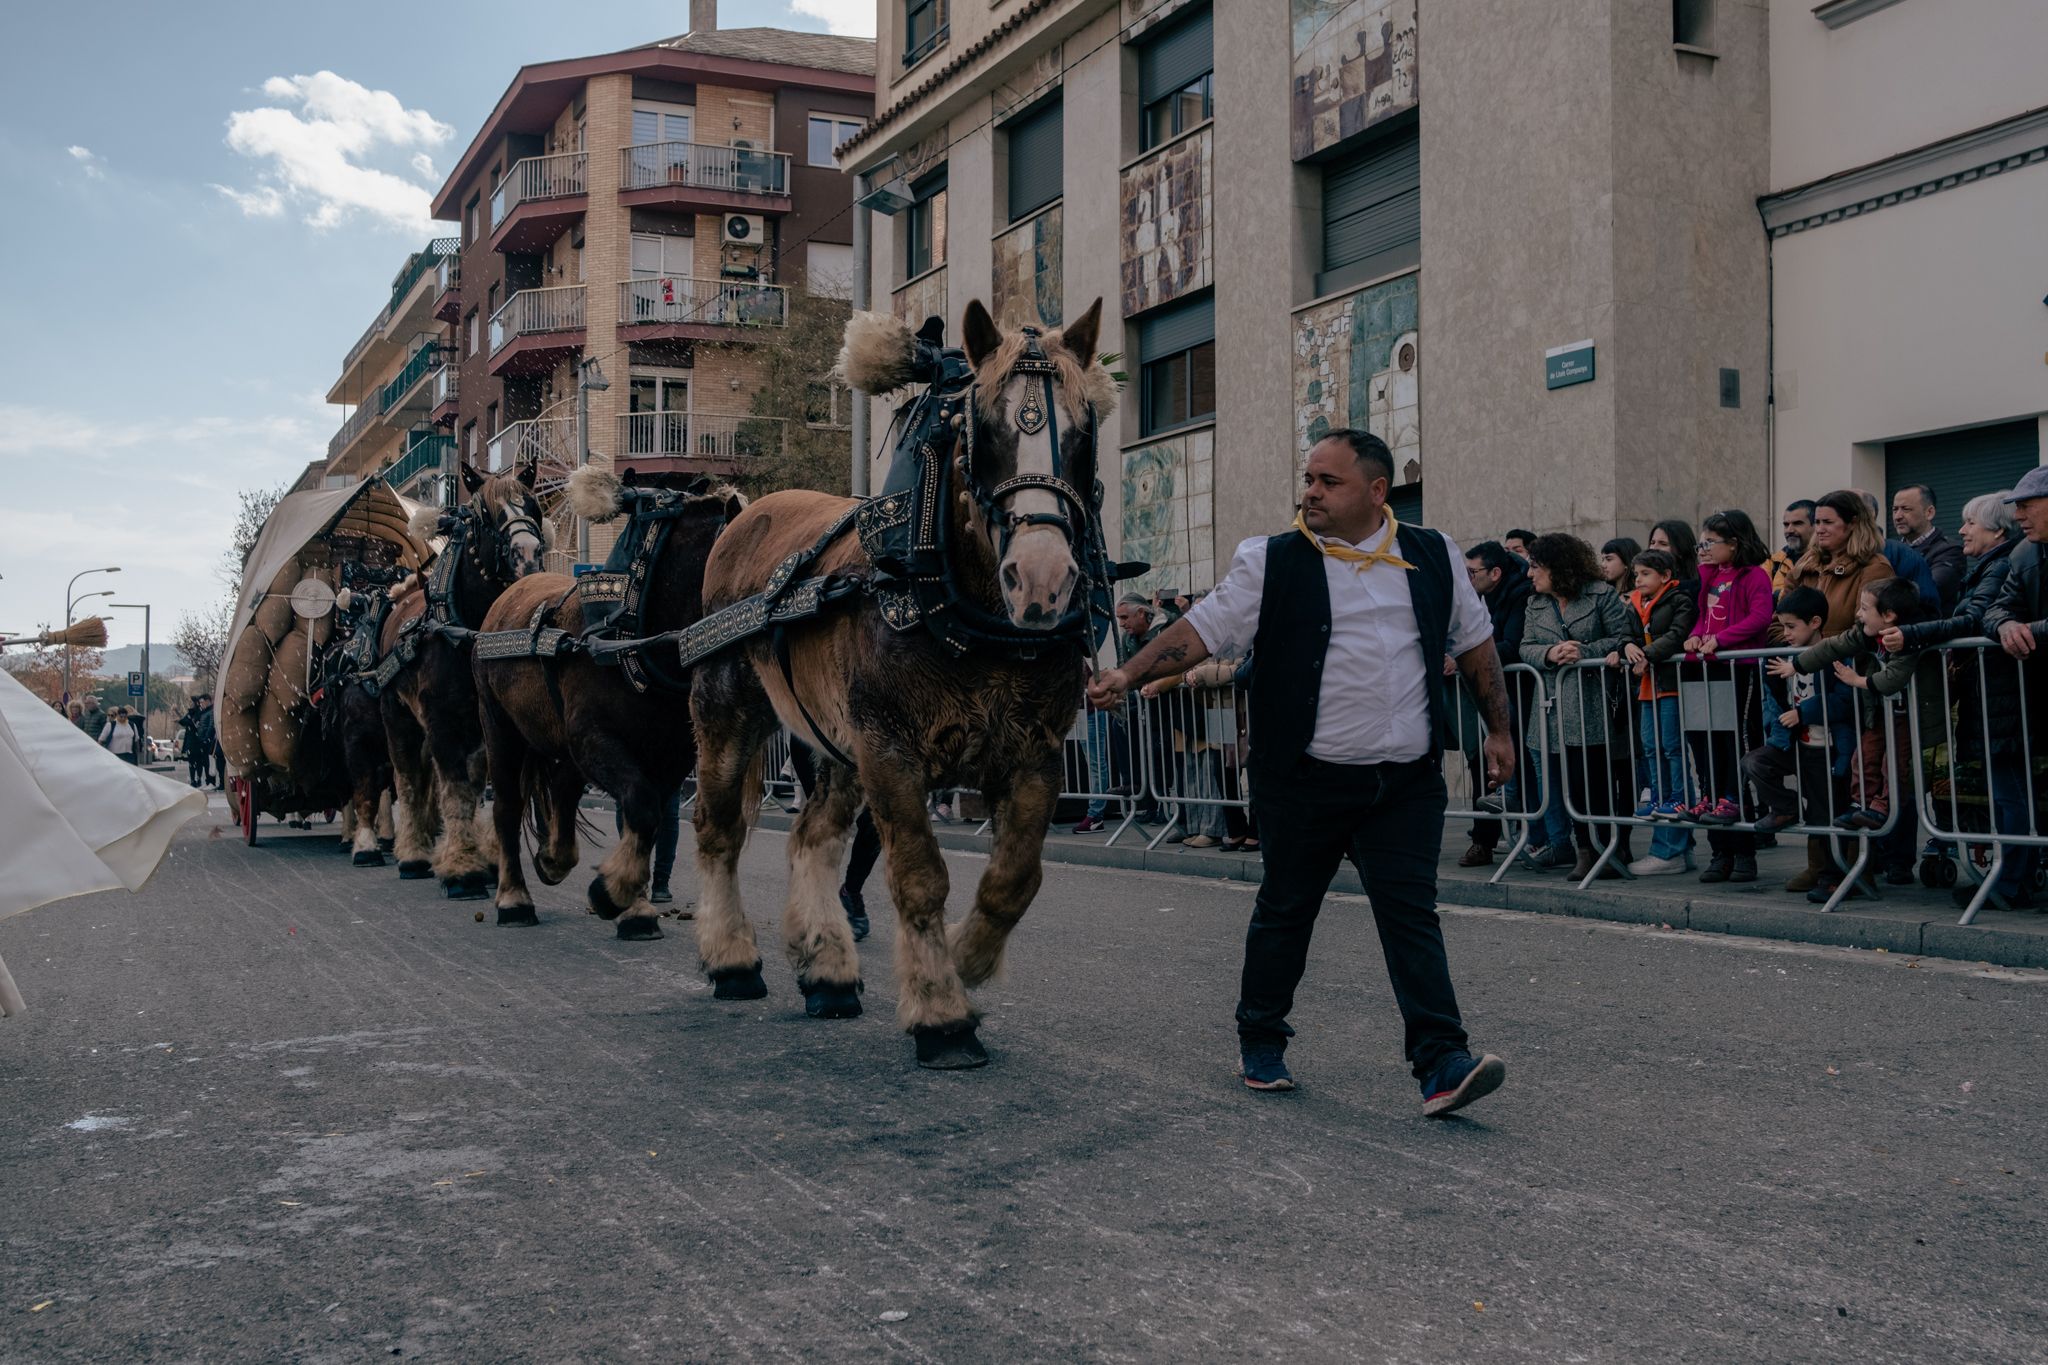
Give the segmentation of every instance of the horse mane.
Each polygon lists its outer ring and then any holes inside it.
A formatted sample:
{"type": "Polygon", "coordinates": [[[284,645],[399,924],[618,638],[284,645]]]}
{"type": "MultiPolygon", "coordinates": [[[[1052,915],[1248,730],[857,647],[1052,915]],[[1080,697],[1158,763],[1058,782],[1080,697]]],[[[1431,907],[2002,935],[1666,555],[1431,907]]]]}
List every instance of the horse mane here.
{"type": "MultiPolygon", "coordinates": [[[[1094,407],[1098,421],[1109,416],[1116,407],[1119,394],[1116,381],[1104,365],[1092,357],[1084,362],[1063,345],[1063,328],[1040,337],[1041,349],[1058,369],[1059,389],[1069,422],[1082,422],[1086,415],[1079,406],[1082,399],[1094,407]]],[[[1030,339],[1021,332],[1006,333],[1002,344],[975,368],[976,383],[988,394],[1001,394],[1017,361],[1024,355],[1030,339]]]]}

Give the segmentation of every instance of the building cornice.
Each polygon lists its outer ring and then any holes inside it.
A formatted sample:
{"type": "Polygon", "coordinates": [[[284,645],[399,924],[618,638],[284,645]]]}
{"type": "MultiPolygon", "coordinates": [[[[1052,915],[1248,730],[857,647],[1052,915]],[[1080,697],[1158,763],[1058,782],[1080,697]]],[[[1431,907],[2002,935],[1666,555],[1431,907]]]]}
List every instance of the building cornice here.
{"type": "Polygon", "coordinates": [[[1899,0],[1827,0],[1813,8],[1813,16],[1829,29],[1834,30],[1895,4],[1899,0]]]}
{"type": "MultiPolygon", "coordinates": [[[[982,60],[1040,13],[1052,8],[1057,0],[1029,0],[988,33],[933,69],[907,93],[879,112],[861,132],[841,143],[834,153],[843,170],[854,170],[866,159],[861,153],[878,136],[946,86],[953,78],[982,60]]],[[[888,61],[888,53],[881,53],[880,60],[888,61]]]]}
{"type": "Polygon", "coordinates": [[[1759,199],[1759,207],[1768,235],[1779,237],[1908,202],[2024,166],[2048,161],[2048,108],[2041,108],[1976,130],[1759,199]]]}

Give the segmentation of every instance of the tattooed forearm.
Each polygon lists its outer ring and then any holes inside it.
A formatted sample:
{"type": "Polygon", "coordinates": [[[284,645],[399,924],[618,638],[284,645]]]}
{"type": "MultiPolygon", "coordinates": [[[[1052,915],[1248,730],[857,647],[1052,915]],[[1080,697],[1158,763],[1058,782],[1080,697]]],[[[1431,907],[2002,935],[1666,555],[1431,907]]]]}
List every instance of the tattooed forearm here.
{"type": "Polygon", "coordinates": [[[1512,725],[1505,680],[1495,644],[1490,639],[1458,656],[1457,663],[1489,733],[1499,735],[1509,734],[1512,725]]]}
{"type": "Polygon", "coordinates": [[[1192,625],[1184,619],[1177,621],[1150,644],[1139,651],[1123,668],[1134,685],[1184,671],[1208,658],[1209,651],[1192,625]]]}

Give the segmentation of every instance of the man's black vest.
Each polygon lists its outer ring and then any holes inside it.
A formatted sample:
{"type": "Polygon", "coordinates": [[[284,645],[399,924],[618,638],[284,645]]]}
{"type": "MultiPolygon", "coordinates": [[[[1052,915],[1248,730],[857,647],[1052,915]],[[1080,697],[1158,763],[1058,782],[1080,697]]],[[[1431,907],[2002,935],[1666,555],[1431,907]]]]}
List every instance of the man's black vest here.
{"type": "MultiPolygon", "coordinates": [[[[1323,553],[1297,530],[1269,538],[1262,601],[1253,648],[1254,668],[1249,705],[1250,765],[1256,779],[1285,781],[1312,740],[1316,725],[1322,674],[1333,619],[1323,553]]],[[[1442,667],[1449,632],[1453,587],[1447,545],[1440,533],[1403,524],[1397,527],[1398,554],[1416,568],[1407,575],[1418,628],[1430,713],[1431,758],[1440,755],[1447,703],[1442,667]]]]}

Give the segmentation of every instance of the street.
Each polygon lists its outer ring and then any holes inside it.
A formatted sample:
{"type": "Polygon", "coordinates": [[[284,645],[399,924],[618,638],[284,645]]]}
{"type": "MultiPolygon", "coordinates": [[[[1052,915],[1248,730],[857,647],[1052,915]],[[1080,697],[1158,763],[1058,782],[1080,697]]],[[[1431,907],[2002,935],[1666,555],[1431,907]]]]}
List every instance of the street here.
{"type": "MultiPolygon", "coordinates": [[[[809,1021],[777,943],[784,836],[758,831],[742,865],[772,992],[746,1005],[713,1002],[687,924],[667,919],[664,941],[626,944],[581,908],[589,868],[537,894],[540,928],[503,931],[427,884],[349,865],[326,827],[241,846],[218,795],[143,891],[56,904],[0,925],[0,945],[32,1007],[0,1030],[0,1361],[699,1360],[766,1357],[913,1360],[2040,1360],[2048,1351],[2041,1133],[2048,1114],[2048,974],[1482,909],[1446,913],[1453,968],[1475,1045],[1508,1058],[1508,1085],[1455,1121],[1423,1122],[1365,902],[1335,897],[1320,926],[1289,1055],[1303,1090],[1260,1097],[1238,1085],[1230,1020],[1249,885],[1051,864],[1001,980],[979,992],[993,1065],[974,1073],[922,1073],[893,1022],[892,920],[877,876],[862,1020],[809,1021]]],[[[956,913],[983,860],[950,853],[956,913]]],[[[677,907],[695,887],[686,828],[677,907]]]]}

